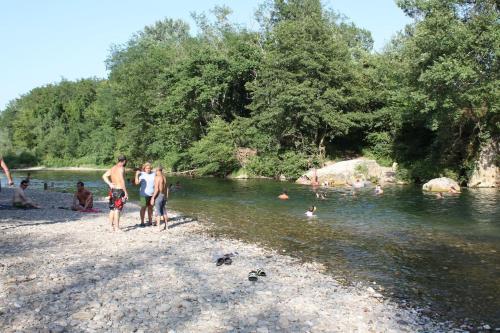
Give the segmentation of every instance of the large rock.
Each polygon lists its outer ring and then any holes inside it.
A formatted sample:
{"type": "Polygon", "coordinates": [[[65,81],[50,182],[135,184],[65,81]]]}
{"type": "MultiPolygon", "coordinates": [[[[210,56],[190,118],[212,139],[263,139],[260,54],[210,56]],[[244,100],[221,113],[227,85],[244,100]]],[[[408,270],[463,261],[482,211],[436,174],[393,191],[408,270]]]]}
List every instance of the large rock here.
{"type": "MultiPolygon", "coordinates": [[[[322,168],[315,170],[320,184],[326,181],[331,185],[338,185],[353,184],[356,179],[368,180],[374,178],[381,182],[391,182],[394,175],[394,170],[391,168],[382,167],[374,160],[364,159],[360,158],[360,159],[347,160],[329,164],[322,168]]],[[[314,176],[314,170],[313,168],[299,178],[296,182],[300,184],[310,185],[314,176]]]]}
{"type": "Polygon", "coordinates": [[[423,185],[422,189],[425,191],[438,192],[449,192],[452,188],[453,187],[456,191],[460,191],[460,187],[457,182],[452,179],[446,177],[442,177],[440,178],[436,178],[431,180],[423,185]]]}
{"type": "Polygon", "coordinates": [[[496,165],[496,159],[500,152],[499,146],[497,142],[491,142],[482,149],[473,174],[468,183],[468,187],[498,187],[500,182],[500,169],[496,165]]]}

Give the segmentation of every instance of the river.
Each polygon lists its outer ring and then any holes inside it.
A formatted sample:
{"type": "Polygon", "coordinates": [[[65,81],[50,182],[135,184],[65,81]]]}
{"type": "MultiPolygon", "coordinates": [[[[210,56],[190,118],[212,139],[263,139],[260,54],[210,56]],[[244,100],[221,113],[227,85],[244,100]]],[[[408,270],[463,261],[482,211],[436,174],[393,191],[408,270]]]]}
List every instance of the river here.
{"type": "MultiPolygon", "coordinates": [[[[375,283],[384,288],[383,294],[399,302],[431,309],[443,319],[461,320],[467,318],[492,325],[500,325],[500,192],[494,189],[464,189],[460,195],[447,195],[442,199],[423,193],[418,186],[387,186],[382,196],[375,196],[371,187],[354,191],[336,188],[314,190],[310,187],[267,180],[227,180],[212,178],[197,179],[169,177],[169,183],[180,182],[182,188],[171,194],[168,206],[212,225],[213,235],[227,236],[261,244],[304,260],[325,263],[329,273],[346,282],[375,283]],[[307,218],[304,213],[311,204],[317,206],[316,218],[307,218]],[[285,187],[291,199],[283,202],[276,197],[285,187]],[[325,200],[316,199],[315,190],[324,193],[325,200]]],[[[43,188],[43,183],[48,182],[49,190],[73,191],[76,181],[83,180],[89,189],[105,195],[105,185],[100,179],[102,172],[76,171],[31,171],[32,187],[43,188]]],[[[13,173],[17,183],[27,172],[13,173]]],[[[131,199],[137,198],[137,190],[131,189],[131,199]]]]}

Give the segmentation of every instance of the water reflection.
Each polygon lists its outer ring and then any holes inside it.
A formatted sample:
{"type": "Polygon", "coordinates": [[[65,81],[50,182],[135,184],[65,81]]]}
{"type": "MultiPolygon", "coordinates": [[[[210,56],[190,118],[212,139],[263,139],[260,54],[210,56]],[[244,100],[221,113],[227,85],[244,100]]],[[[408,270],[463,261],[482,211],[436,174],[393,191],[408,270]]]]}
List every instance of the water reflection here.
{"type": "MultiPolygon", "coordinates": [[[[354,191],[336,188],[314,190],[309,187],[263,180],[232,181],[216,179],[170,178],[167,182],[172,183],[180,179],[183,188],[171,196],[170,207],[213,224],[213,234],[226,235],[286,251],[305,260],[315,260],[325,263],[332,273],[352,280],[375,281],[384,286],[386,295],[409,299],[421,305],[429,303],[447,318],[472,318],[500,325],[500,211],[497,203],[500,197],[499,191],[494,189],[466,190],[460,195],[447,195],[442,199],[423,193],[417,186],[387,187],[382,196],[374,196],[373,188],[354,191]],[[311,204],[317,207],[317,218],[309,219],[303,214],[311,204]],[[276,198],[285,186],[291,198],[285,202],[276,198]],[[319,190],[327,199],[321,200],[315,196],[319,190]]],[[[83,180],[88,187],[104,195],[105,187],[100,178],[102,172],[41,172],[32,174],[34,187],[40,187],[44,180],[54,181],[56,190],[73,189],[77,180],[83,180]]],[[[137,190],[130,189],[131,198],[137,198],[137,190]]]]}

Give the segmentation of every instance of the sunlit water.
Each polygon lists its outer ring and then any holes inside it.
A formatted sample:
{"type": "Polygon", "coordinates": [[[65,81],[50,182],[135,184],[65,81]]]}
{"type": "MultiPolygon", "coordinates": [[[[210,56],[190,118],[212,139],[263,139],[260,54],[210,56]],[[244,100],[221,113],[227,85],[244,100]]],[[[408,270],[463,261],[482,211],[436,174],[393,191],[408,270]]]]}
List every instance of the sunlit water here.
{"type": "MultiPolygon", "coordinates": [[[[470,319],[487,322],[491,325],[500,325],[500,210],[499,205],[500,191],[493,189],[465,190],[459,195],[448,195],[441,199],[429,194],[424,194],[418,186],[387,187],[383,195],[375,196],[371,187],[354,192],[344,189],[314,189],[310,187],[267,180],[224,180],[211,178],[195,179],[169,177],[169,183],[181,182],[182,188],[171,195],[168,207],[212,224],[213,233],[255,242],[304,259],[324,263],[332,274],[347,281],[375,282],[385,288],[384,294],[398,301],[431,308],[446,319],[470,319]],[[304,213],[310,205],[317,205],[317,218],[307,218],[304,213]],[[277,196],[284,187],[288,190],[290,197],[288,201],[277,200],[277,196]],[[316,199],[315,191],[325,193],[326,200],[316,199]]],[[[87,187],[103,195],[107,191],[100,177],[103,172],[57,172],[41,171],[32,173],[32,187],[41,188],[46,181],[50,190],[73,190],[76,180],[84,181],[87,187]]],[[[137,198],[137,189],[129,189],[132,199],[137,198]]],[[[26,173],[16,173],[15,177],[18,182],[26,173]]]]}

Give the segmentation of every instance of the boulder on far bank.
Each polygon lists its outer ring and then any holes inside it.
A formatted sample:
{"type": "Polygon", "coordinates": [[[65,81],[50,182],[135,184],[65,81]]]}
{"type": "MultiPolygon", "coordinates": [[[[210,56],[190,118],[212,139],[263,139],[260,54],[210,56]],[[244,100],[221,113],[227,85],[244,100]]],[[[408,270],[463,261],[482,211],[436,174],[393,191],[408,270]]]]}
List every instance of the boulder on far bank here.
{"type": "Polygon", "coordinates": [[[436,192],[449,192],[453,187],[456,191],[460,191],[460,187],[458,183],[454,180],[446,177],[442,177],[440,178],[436,178],[431,180],[423,185],[422,189],[425,191],[436,192]]]}
{"type": "MultiPolygon", "coordinates": [[[[368,180],[375,179],[379,182],[383,183],[388,182],[394,182],[395,173],[393,169],[388,167],[382,167],[374,160],[360,158],[356,159],[330,163],[324,167],[316,170],[319,184],[326,182],[333,186],[340,186],[348,184],[350,185],[354,183],[356,179],[368,180]]],[[[310,185],[314,176],[314,169],[310,169],[295,182],[304,185],[310,185]]]]}

